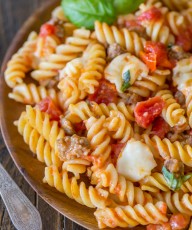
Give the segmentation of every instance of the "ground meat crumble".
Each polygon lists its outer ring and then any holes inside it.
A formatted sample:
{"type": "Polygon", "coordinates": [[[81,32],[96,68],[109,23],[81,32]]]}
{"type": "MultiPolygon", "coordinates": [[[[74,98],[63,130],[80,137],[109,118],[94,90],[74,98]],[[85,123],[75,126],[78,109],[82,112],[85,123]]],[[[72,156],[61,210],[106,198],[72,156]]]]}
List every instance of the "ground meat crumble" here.
{"type": "Polygon", "coordinates": [[[78,136],[79,135],[74,134],[73,136],[67,136],[63,138],[57,140],[57,145],[59,154],[59,158],[62,160],[70,160],[74,159],[79,158],[82,156],[87,156],[89,153],[91,149],[90,146],[90,144],[87,138],[78,136]]]}

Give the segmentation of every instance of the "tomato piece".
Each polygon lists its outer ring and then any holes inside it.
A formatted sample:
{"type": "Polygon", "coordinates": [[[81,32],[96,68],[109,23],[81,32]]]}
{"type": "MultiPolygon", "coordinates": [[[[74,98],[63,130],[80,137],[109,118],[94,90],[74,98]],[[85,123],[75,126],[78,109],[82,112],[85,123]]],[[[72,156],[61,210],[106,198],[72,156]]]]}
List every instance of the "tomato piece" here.
{"type": "Polygon", "coordinates": [[[76,132],[77,133],[81,132],[87,129],[86,128],[86,127],[84,122],[82,121],[78,123],[76,123],[74,124],[74,128],[76,132]]]}
{"type": "Polygon", "coordinates": [[[170,224],[168,223],[163,223],[165,224],[158,225],[154,225],[152,224],[148,225],[146,229],[149,230],[172,230],[170,224]]]}
{"type": "Polygon", "coordinates": [[[163,43],[157,42],[147,41],[144,47],[144,52],[140,52],[141,59],[144,61],[151,71],[152,71],[156,70],[156,66],[158,66],[167,68],[171,69],[174,67],[172,63],[168,60],[167,48],[166,47],[163,43]]]}
{"type": "Polygon", "coordinates": [[[156,63],[157,65],[156,61],[157,57],[156,59],[156,54],[152,53],[146,53],[142,51],[140,53],[140,57],[141,59],[147,66],[151,71],[155,71],[156,69],[156,63]]]}
{"type": "Polygon", "coordinates": [[[40,29],[40,36],[44,37],[55,34],[55,26],[47,23],[46,23],[42,25],[40,29]]]}
{"type": "Polygon", "coordinates": [[[137,19],[142,22],[143,21],[156,21],[162,18],[162,14],[161,11],[157,8],[155,7],[153,7],[148,10],[142,13],[137,19]]]}
{"type": "Polygon", "coordinates": [[[61,110],[56,106],[52,100],[53,99],[47,98],[43,99],[41,102],[40,101],[37,105],[40,110],[41,111],[49,114],[51,119],[51,120],[60,121],[60,117],[62,114],[61,110]]]}
{"type": "Polygon", "coordinates": [[[166,121],[162,118],[160,117],[158,117],[154,120],[152,129],[151,134],[156,135],[160,138],[163,139],[168,132],[170,131],[170,127],[166,121]]]}
{"type": "Polygon", "coordinates": [[[159,206],[161,213],[166,214],[167,212],[167,204],[166,203],[162,203],[160,207],[159,206]]]}
{"type": "Polygon", "coordinates": [[[112,162],[115,166],[117,162],[117,160],[122,150],[125,146],[126,143],[115,143],[117,144],[113,144],[111,145],[112,149],[111,155],[112,159],[112,162]]]}
{"type": "Polygon", "coordinates": [[[137,103],[135,108],[134,111],[134,116],[135,114],[136,121],[138,125],[144,128],[147,128],[154,120],[154,119],[160,115],[165,105],[165,103],[162,98],[157,96],[158,97],[149,98],[148,100],[140,102],[137,103]]]}
{"type": "Polygon", "coordinates": [[[145,30],[145,28],[137,21],[139,20],[126,20],[125,23],[125,27],[129,29],[131,31],[144,32],[145,30]]]}
{"type": "Polygon", "coordinates": [[[178,36],[176,38],[176,44],[182,47],[184,51],[187,51],[185,52],[192,50],[192,41],[191,36],[192,38],[192,32],[190,28],[186,29],[180,32],[178,36]]]}
{"type": "Polygon", "coordinates": [[[169,223],[170,221],[171,229],[174,230],[181,230],[185,229],[188,225],[190,220],[190,217],[187,216],[180,213],[176,214],[173,214],[171,217],[169,223]]]}
{"type": "Polygon", "coordinates": [[[115,85],[105,80],[101,80],[103,81],[100,81],[99,86],[100,87],[96,88],[95,93],[88,96],[88,100],[90,101],[94,101],[99,104],[102,103],[107,104],[112,103],[116,103],[117,101],[117,95],[118,97],[117,91],[115,85]]]}

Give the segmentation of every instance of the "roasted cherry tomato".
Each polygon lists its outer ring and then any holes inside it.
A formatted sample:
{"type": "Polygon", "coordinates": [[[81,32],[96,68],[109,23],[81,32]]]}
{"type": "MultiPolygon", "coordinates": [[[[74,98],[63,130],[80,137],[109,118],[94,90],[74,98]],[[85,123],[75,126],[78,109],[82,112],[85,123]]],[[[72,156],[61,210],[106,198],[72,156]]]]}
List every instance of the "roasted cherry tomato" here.
{"type": "Polygon", "coordinates": [[[47,23],[45,23],[45,24],[41,26],[40,32],[40,36],[45,37],[51,35],[55,33],[55,26],[47,23]]]}
{"type": "Polygon", "coordinates": [[[52,100],[53,99],[47,98],[43,99],[41,102],[40,101],[37,105],[42,112],[45,112],[49,114],[52,121],[53,120],[60,121],[60,115],[62,115],[62,113],[60,109],[56,106],[52,100]]]}
{"type": "Polygon", "coordinates": [[[140,102],[137,103],[135,108],[134,111],[135,116],[137,124],[142,127],[145,128],[147,128],[154,120],[154,119],[160,115],[165,105],[165,103],[162,98],[157,96],[158,97],[149,98],[148,100],[140,102]]]}
{"type": "Polygon", "coordinates": [[[105,80],[101,80],[103,81],[100,81],[99,86],[100,87],[96,88],[95,93],[88,96],[88,100],[90,101],[94,101],[99,104],[102,103],[107,104],[112,103],[116,103],[117,101],[117,91],[115,85],[105,80]]]}
{"type": "Polygon", "coordinates": [[[166,121],[162,118],[161,117],[157,117],[154,121],[153,123],[152,132],[150,132],[154,135],[156,135],[160,138],[163,139],[168,132],[170,131],[170,127],[166,121]]]}

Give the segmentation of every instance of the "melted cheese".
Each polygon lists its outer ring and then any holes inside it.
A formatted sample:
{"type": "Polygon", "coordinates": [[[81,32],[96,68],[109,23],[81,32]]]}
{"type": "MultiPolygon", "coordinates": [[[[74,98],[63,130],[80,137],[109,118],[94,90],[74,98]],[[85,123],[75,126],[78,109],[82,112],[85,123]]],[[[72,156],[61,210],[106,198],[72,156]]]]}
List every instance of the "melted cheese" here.
{"type": "Polygon", "coordinates": [[[134,182],[136,182],[151,174],[151,170],[157,166],[157,165],[150,150],[148,146],[140,141],[138,141],[132,140],[134,141],[129,141],[123,151],[120,155],[117,161],[117,171],[126,178],[134,182]]]}

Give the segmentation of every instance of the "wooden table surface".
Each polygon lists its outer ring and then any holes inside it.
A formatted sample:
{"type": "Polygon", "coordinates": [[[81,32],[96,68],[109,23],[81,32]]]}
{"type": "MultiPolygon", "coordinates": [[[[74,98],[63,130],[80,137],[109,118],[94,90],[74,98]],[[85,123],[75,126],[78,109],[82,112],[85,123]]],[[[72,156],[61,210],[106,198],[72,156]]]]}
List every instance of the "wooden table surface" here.
{"type": "MultiPolygon", "coordinates": [[[[41,199],[33,190],[24,179],[17,169],[12,160],[7,150],[3,141],[1,133],[0,134],[0,160],[10,175],[15,181],[21,189],[36,207],[39,211],[42,219],[43,225],[43,230],[82,230],[84,229],[68,219],[61,215],[41,199]]],[[[33,11],[44,3],[52,0],[0,0],[0,65],[1,65],[3,57],[10,43],[14,37],[17,31],[33,11]]],[[[15,229],[11,222],[2,200],[0,198],[0,229],[3,230],[15,230],[15,229]]]]}

